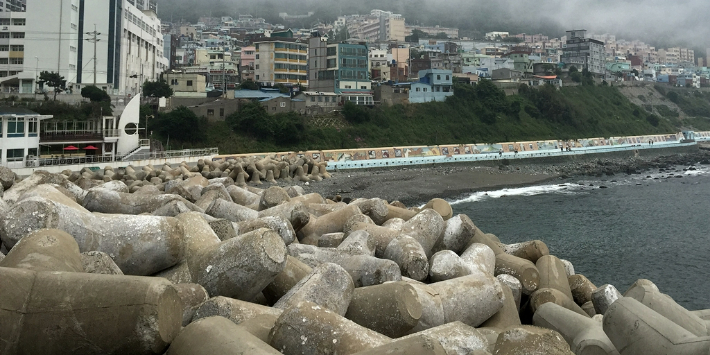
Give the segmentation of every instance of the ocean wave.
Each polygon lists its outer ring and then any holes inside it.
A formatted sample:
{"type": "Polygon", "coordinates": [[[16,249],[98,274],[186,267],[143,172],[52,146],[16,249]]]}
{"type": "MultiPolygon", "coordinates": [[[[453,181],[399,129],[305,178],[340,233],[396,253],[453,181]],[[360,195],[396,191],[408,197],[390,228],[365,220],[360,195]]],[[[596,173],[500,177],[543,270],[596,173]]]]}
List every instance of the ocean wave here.
{"type": "Polygon", "coordinates": [[[577,184],[572,184],[564,183],[566,184],[544,185],[515,188],[509,188],[498,190],[476,192],[464,198],[450,202],[451,206],[462,203],[474,202],[492,198],[496,198],[516,196],[530,196],[553,193],[573,193],[574,190],[582,188],[584,186],[577,184]]]}

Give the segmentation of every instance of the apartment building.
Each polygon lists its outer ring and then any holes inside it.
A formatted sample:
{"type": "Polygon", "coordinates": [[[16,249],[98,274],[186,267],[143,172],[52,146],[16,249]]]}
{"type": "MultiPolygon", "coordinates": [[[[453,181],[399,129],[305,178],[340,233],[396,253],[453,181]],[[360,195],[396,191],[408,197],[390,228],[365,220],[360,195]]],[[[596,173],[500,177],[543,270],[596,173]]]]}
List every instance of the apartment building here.
{"type": "Polygon", "coordinates": [[[448,38],[459,38],[459,28],[454,28],[440,27],[439,25],[433,26],[419,26],[409,25],[405,27],[405,32],[407,36],[412,34],[414,30],[418,30],[423,32],[431,36],[436,36],[441,33],[445,33],[448,38]]]}
{"type": "Polygon", "coordinates": [[[369,71],[367,46],[363,44],[349,44],[345,43],[327,44],[327,38],[314,34],[309,40],[309,91],[318,92],[333,92],[341,96],[343,100],[348,100],[360,105],[372,105],[373,101],[369,71]]]}
{"type": "Polygon", "coordinates": [[[2,14],[5,22],[10,21],[8,27],[0,26],[0,46],[8,44],[8,64],[0,59],[0,75],[8,74],[0,79],[1,90],[22,93],[31,93],[52,88],[42,88],[36,82],[41,71],[57,72],[67,80],[67,90],[76,91],[87,85],[96,85],[113,94],[136,94],[140,92],[142,83],[147,80],[156,80],[161,72],[168,68],[169,62],[164,53],[164,39],[160,32],[161,24],[149,1],[134,2],[144,8],[140,10],[128,0],[98,1],[65,0],[61,1],[30,1],[24,13],[11,12],[2,14]],[[42,30],[25,31],[29,27],[42,30]]]}
{"type": "Polygon", "coordinates": [[[272,86],[276,84],[295,85],[308,85],[308,71],[307,51],[308,47],[307,43],[302,43],[300,39],[293,38],[293,33],[290,30],[282,32],[269,34],[272,37],[263,37],[254,41],[255,55],[255,61],[254,76],[256,81],[267,86],[272,86]]]}
{"type": "Polygon", "coordinates": [[[671,47],[673,48],[661,49],[658,50],[659,61],[661,64],[672,65],[677,65],[680,61],[680,47],[671,47]]]}
{"type": "Polygon", "coordinates": [[[586,30],[572,30],[567,32],[567,39],[563,47],[563,53],[560,60],[568,66],[574,65],[580,68],[585,68],[595,75],[604,74],[605,68],[605,53],[604,42],[590,38],[586,38],[586,30]]]}
{"type": "Polygon", "coordinates": [[[0,1],[0,12],[24,12],[26,9],[26,0],[4,0],[4,7],[0,1]]]}

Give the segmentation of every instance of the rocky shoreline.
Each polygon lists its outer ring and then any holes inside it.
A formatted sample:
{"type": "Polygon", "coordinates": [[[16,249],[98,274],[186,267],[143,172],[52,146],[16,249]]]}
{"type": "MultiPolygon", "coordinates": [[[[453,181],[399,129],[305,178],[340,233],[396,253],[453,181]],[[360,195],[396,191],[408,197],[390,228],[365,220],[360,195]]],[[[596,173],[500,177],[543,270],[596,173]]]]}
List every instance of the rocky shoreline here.
{"type": "Polygon", "coordinates": [[[516,161],[492,166],[449,166],[370,172],[328,174],[321,164],[304,158],[290,160],[248,159],[157,167],[72,171],[56,174],[40,171],[22,180],[0,167],[0,183],[5,190],[0,203],[0,354],[351,354],[448,355],[599,354],[616,355],[707,354],[710,349],[710,310],[688,311],[648,280],[639,280],[622,294],[612,285],[597,286],[574,270],[573,262],[557,258],[542,240],[503,244],[495,235],[483,232],[467,214],[456,214],[447,200],[433,197],[420,207],[402,200],[420,201],[430,193],[460,193],[465,189],[530,184],[577,174],[634,174],[646,169],[705,163],[706,153],[695,152],[670,156],[608,160],[601,158],[549,164],[516,161]],[[399,200],[342,196],[377,192],[399,196],[399,200]],[[303,188],[324,190],[307,193],[303,188]]]}

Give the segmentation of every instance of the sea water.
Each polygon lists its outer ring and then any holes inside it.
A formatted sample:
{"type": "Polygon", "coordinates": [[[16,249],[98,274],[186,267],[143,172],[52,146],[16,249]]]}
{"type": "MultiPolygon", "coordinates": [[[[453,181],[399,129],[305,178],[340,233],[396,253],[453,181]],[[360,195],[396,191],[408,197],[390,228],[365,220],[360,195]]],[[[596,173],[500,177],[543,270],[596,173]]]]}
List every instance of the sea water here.
{"type": "Polygon", "coordinates": [[[595,179],[569,179],[553,184],[475,193],[451,202],[455,213],[466,213],[482,231],[497,235],[504,244],[537,239],[544,241],[553,255],[571,261],[577,273],[585,275],[597,286],[612,284],[623,293],[636,279],[643,278],[653,281],[660,289],[689,310],[710,309],[710,167],[699,165],[687,170],[682,167],[638,175],[619,175],[595,179]]]}

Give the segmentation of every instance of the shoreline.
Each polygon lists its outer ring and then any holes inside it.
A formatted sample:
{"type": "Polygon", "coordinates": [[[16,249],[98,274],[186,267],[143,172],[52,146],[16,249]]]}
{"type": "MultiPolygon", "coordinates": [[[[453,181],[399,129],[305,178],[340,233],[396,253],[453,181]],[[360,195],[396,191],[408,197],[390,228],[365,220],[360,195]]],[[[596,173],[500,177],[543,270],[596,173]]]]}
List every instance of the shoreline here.
{"type": "Polygon", "coordinates": [[[338,195],[344,198],[372,198],[377,197],[390,201],[399,201],[408,206],[416,206],[422,204],[435,197],[451,200],[476,192],[537,185],[548,182],[584,176],[609,177],[618,174],[638,174],[651,169],[679,165],[691,165],[697,163],[710,164],[710,152],[693,147],[687,147],[682,149],[674,148],[641,151],[645,154],[630,152],[621,152],[557,157],[442,164],[405,167],[354,170],[331,172],[332,178],[304,186],[306,191],[318,193],[327,198],[338,195]]]}

